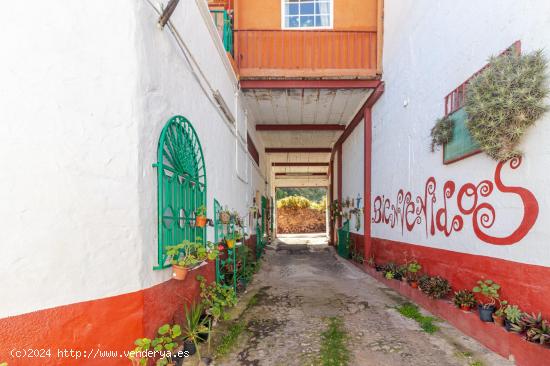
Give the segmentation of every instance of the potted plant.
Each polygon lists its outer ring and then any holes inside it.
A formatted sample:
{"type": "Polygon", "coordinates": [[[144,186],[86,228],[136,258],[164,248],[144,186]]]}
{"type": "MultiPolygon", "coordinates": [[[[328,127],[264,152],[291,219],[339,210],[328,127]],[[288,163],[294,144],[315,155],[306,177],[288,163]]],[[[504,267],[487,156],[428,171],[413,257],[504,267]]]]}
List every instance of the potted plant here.
{"type": "Polygon", "coordinates": [[[522,312],[518,306],[516,305],[508,305],[504,310],[505,319],[504,320],[505,328],[507,331],[511,331],[512,327],[512,325],[517,324],[518,324],[522,316],[522,312]]]}
{"type": "Polygon", "coordinates": [[[207,219],[206,215],[207,209],[205,205],[201,205],[196,209],[195,214],[196,215],[195,222],[195,226],[198,227],[205,227],[207,223],[207,219]]]}
{"type": "Polygon", "coordinates": [[[481,321],[488,322],[493,322],[492,316],[495,311],[496,302],[499,298],[499,294],[500,286],[493,281],[489,279],[487,280],[480,280],[476,283],[479,284],[473,288],[473,293],[479,293],[488,300],[485,302],[480,301],[478,305],[479,316],[481,321]]]}
{"type": "Polygon", "coordinates": [[[461,290],[457,292],[455,292],[454,296],[453,301],[456,307],[457,307],[464,311],[470,311],[472,307],[476,306],[476,300],[473,292],[468,290],[461,290]]]}
{"type": "Polygon", "coordinates": [[[182,334],[181,327],[178,325],[173,325],[165,324],[158,329],[156,338],[152,340],[148,338],[139,338],[134,343],[136,347],[128,356],[134,366],[144,366],[148,364],[148,355],[153,351],[157,354],[162,354],[161,358],[157,359],[155,365],[158,366],[171,366],[175,365],[172,353],[176,353],[176,349],[179,347],[178,340],[182,334]]]}
{"type": "Polygon", "coordinates": [[[407,266],[407,278],[408,276],[410,286],[414,288],[418,288],[418,273],[422,268],[422,266],[416,261],[411,261],[407,266]]]}
{"type": "Polygon", "coordinates": [[[440,299],[446,296],[450,292],[451,288],[447,280],[439,276],[429,277],[430,276],[425,276],[420,279],[419,284],[421,291],[425,293],[429,297],[433,299],[440,299]]]}
{"type": "Polygon", "coordinates": [[[492,314],[493,320],[496,324],[500,326],[504,326],[505,320],[505,310],[508,305],[507,301],[499,301],[499,308],[492,314]]]}
{"type": "Polygon", "coordinates": [[[191,355],[198,353],[198,359],[201,360],[198,343],[202,341],[201,334],[208,333],[209,331],[207,323],[203,317],[202,319],[203,308],[200,304],[196,305],[192,304],[191,307],[184,306],[185,316],[185,322],[182,329],[182,333],[184,340],[184,349],[191,355]]]}
{"type": "Polygon", "coordinates": [[[231,219],[231,215],[230,211],[226,208],[225,209],[220,211],[219,214],[219,219],[222,224],[229,224],[231,219]]]}
{"type": "Polygon", "coordinates": [[[228,249],[233,249],[235,245],[235,239],[233,238],[227,238],[226,236],[225,241],[226,244],[228,249]]]}
{"type": "MultiPolygon", "coordinates": [[[[197,245],[188,241],[185,241],[177,245],[167,247],[167,256],[169,261],[172,266],[173,273],[172,278],[179,280],[185,280],[189,270],[191,270],[201,263],[195,254],[198,247],[197,245]]],[[[201,248],[202,245],[198,244],[201,248]]]]}

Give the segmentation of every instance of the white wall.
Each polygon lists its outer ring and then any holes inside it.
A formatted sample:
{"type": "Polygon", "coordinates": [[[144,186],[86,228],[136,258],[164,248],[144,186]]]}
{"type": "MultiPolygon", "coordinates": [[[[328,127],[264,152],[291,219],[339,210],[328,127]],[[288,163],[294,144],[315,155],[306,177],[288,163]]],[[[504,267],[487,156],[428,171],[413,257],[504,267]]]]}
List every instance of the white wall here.
{"type": "MultiPolygon", "coordinates": [[[[348,197],[355,200],[355,208],[357,203],[356,199],[359,195],[361,199],[360,204],[361,209],[364,205],[364,119],[356,127],[342,145],[342,200],[345,201],[348,197]]],[[[360,229],[356,231],[356,224],[357,216],[352,214],[350,221],[350,231],[355,233],[364,234],[364,219],[363,215],[360,216],[361,224],[360,229]]],[[[352,208],[345,208],[344,211],[348,211],[352,208]]]]}
{"type": "MultiPolygon", "coordinates": [[[[509,0],[438,2],[426,0],[390,0],[385,2],[384,68],[385,92],[374,108],[372,188],[373,198],[383,195],[394,203],[399,190],[411,191],[414,199],[417,195],[424,196],[425,181],[432,176],[437,180],[436,209],[443,205],[442,186],[447,179],[455,181],[457,190],[467,182],[478,183],[485,179],[493,180],[496,164],[483,153],[449,165],[443,165],[441,151],[434,153],[429,152],[429,133],[436,119],[444,114],[443,97],[483,66],[490,55],[499,53],[517,40],[521,40],[523,53],[542,48],[546,50],[546,56],[550,58],[550,2],[542,0],[524,2],[509,0]]],[[[462,252],[549,266],[550,258],[547,242],[550,232],[550,220],[548,188],[550,181],[547,171],[550,164],[550,114],[548,114],[523,136],[521,147],[524,153],[523,164],[515,171],[508,166],[503,169],[502,178],[505,185],[521,186],[534,193],[540,208],[538,219],[532,229],[518,244],[501,246],[486,243],[474,234],[471,216],[464,216],[464,228],[447,238],[437,230],[435,236],[427,235],[422,222],[410,232],[398,225],[394,228],[384,224],[372,224],[372,234],[376,237],[462,252]]],[[[516,229],[523,214],[523,204],[517,195],[501,193],[496,189],[491,196],[482,199],[495,207],[496,219],[494,226],[483,231],[494,236],[506,236],[516,229]]],[[[447,204],[450,214],[458,214],[455,192],[447,204]]]]}
{"type": "Polygon", "coordinates": [[[235,127],[225,122],[220,112],[199,86],[199,82],[220,91],[234,115],[243,115],[235,109],[236,78],[224,62],[219,39],[212,36],[207,27],[209,19],[203,18],[195,1],[180,2],[172,19],[205,77],[195,78],[168,29],[160,30],[156,24],[158,16],[145,0],[108,2],[87,0],[76,3],[68,1],[26,4],[15,2],[0,17],[0,39],[5,51],[0,61],[0,109],[3,113],[0,129],[0,156],[4,164],[0,181],[0,221],[2,225],[2,238],[0,242],[0,318],[40,309],[130,292],[154,285],[170,278],[169,270],[153,271],[157,252],[156,193],[156,172],[152,165],[156,160],[157,142],[163,126],[174,115],[183,115],[192,122],[201,140],[207,169],[208,187],[208,208],[212,211],[213,197],[244,214],[248,209],[247,197],[257,189],[264,190],[252,168],[248,182],[237,179],[235,127]]]}

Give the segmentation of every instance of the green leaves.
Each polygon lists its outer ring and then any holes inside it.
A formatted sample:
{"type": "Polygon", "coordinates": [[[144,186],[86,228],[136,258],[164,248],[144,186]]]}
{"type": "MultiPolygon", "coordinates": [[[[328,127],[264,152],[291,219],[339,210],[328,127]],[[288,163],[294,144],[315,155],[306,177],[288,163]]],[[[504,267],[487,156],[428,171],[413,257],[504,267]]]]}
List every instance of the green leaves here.
{"type": "Polygon", "coordinates": [[[491,58],[489,66],[469,82],[465,103],[465,109],[468,115],[467,127],[471,135],[483,151],[495,160],[504,161],[522,154],[515,149],[525,131],[548,110],[548,105],[544,102],[550,91],[547,84],[547,61],[540,50],[526,55],[518,55],[511,51],[503,55],[491,58]]]}
{"type": "Polygon", "coordinates": [[[496,304],[496,299],[499,299],[500,295],[499,296],[499,291],[501,287],[492,280],[489,279],[484,281],[481,280],[477,281],[478,285],[471,290],[475,293],[480,293],[490,301],[483,306],[490,306],[496,304]]]}

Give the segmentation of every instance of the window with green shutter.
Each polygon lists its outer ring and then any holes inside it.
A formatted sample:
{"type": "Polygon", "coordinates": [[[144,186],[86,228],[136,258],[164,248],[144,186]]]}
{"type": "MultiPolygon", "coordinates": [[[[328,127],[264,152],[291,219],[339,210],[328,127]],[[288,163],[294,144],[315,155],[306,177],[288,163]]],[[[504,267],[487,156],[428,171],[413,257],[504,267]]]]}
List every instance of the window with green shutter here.
{"type": "Polygon", "coordinates": [[[477,144],[472,138],[466,126],[467,115],[463,107],[448,115],[454,121],[453,133],[453,137],[451,141],[443,146],[443,160],[445,164],[448,164],[480,152],[479,146],[477,144]]]}

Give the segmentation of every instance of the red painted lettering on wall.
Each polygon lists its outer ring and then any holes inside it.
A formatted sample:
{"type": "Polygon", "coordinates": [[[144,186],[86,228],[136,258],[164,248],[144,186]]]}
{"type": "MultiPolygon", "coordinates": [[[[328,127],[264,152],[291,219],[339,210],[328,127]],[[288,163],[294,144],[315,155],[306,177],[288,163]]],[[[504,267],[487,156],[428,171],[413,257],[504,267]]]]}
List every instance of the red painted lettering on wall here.
{"type": "Polygon", "coordinates": [[[525,188],[508,186],[504,185],[501,178],[502,169],[505,164],[509,164],[510,168],[516,170],[521,164],[521,158],[515,158],[507,162],[499,162],[495,170],[494,181],[484,180],[477,184],[469,183],[464,184],[457,192],[455,182],[450,180],[443,185],[443,196],[439,210],[434,207],[437,201],[436,194],[437,181],[432,176],[426,181],[423,198],[419,195],[413,201],[411,192],[405,192],[402,188],[398,191],[395,203],[384,196],[375,196],[373,203],[373,209],[372,222],[376,224],[384,224],[392,227],[401,226],[402,235],[405,229],[410,232],[424,221],[426,235],[435,235],[436,230],[448,237],[453,233],[463,230],[466,218],[470,218],[475,235],[484,242],[497,245],[510,245],[518,242],[525,237],[537,220],[539,209],[538,202],[532,193],[525,188]],[[517,195],[521,199],[523,207],[523,214],[521,222],[515,230],[508,236],[500,237],[490,235],[486,231],[494,225],[497,214],[495,209],[490,203],[481,201],[490,197],[494,191],[496,185],[498,192],[517,195]],[[454,215],[448,210],[448,203],[455,198],[459,213],[454,215]]]}

